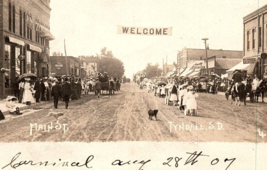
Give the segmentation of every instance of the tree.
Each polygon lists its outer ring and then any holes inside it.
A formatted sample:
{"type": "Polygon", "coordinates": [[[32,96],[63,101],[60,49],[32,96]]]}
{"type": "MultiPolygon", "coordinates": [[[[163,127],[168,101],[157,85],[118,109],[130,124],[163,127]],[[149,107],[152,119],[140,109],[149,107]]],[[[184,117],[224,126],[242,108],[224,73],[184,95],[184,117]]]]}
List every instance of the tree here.
{"type": "Polygon", "coordinates": [[[106,56],[107,47],[103,47],[101,50],[101,54],[102,56],[106,56]]]}
{"type": "Polygon", "coordinates": [[[158,64],[154,65],[153,65],[150,63],[148,63],[146,67],[146,69],[144,69],[145,74],[146,72],[146,77],[149,78],[157,77],[161,75],[162,69],[160,69],[158,64]]]}
{"type": "Polygon", "coordinates": [[[98,63],[98,67],[100,72],[106,72],[108,73],[110,77],[116,77],[121,78],[124,74],[125,71],[124,66],[122,61],[114,57],[112,51],[107,51],[107,47],[105,47],[101,49],[101,53],[100,57],[97,53],[97,57],[99,57],[98,63]]]}

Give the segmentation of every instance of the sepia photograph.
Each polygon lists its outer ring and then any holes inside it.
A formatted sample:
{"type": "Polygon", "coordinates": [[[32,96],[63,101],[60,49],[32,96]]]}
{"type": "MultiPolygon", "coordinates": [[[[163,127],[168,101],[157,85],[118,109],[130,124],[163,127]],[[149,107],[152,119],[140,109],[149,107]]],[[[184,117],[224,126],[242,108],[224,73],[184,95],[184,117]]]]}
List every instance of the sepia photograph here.
{"type": "Polygon", "coordinates": [[[60,153],[68,155],[71,166],[80,169],[172,169],[180,167],[186,169],[248,169],[262,170],[267,169],[267,165],[263,160],[267,146],[267,4],[265,0],[153,0],[29,0],[0,0],[0,31],[1,42],[0,47],[0,143],[3,154],[0,165],[1,169],[64,169],[70,167],[61,157],[60,153]],[[184,156],[160,157],[175,152],[173,148],[182,148],[184,156]],[[139,157],[131,161],[127,157],[123,162],[117,155],[134,156],[139,157]],[[195,159],[211,157],[207,165],[195,159]],[[162,160],[160,164],[151,163],[153,158],[162,160]],[[96,160],[96,155],[110,166],[96,160]],[[48,158],[55,158],[50,164],[46,162],[48,158]],[[85,148],[89,148],[93,153],[88,155],[85,148]],[[90,167],[95,161],[98,168],[90,167]],[[79,148],[80,155],[74,153],[79,148]],[[42,156],[37,153],[47,153],[42,156]]]}

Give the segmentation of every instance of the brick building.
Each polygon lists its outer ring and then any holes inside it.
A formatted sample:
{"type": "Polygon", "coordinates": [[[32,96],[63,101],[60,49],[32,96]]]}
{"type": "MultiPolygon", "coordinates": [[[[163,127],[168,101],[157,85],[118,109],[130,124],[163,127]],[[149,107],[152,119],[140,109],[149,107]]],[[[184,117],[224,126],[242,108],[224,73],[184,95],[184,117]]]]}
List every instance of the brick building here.
{"type": "MultiPolygon", "coordinates": [[[[220,76],[223,74],[225,74],[227,70],[233,67],[242,61],[242,58],[218,58],[215,56],[208,58],[208,68],[209,74],[216,74],[220,76]]],[[[204,68],[199,72],[202,74],[206,73],[206,69],[204,68]]],[[[202,63],[203,66],[205,66],[205,62],[204,64],[202,63]]]]}
{"type": "Polygon", "coordinates": [[[0,46],[0,66],[1,70],[0,83],[0,97],[4,97],[13,94],[13,85],[16,81],[16,77],[24,73],[33,73],[39,76],[47,76],[49,71],[49,41],[54,39],[53,35],[50,32],[50,0],[0,0],[0,9],[1,13],[0,26],[0,35],[1,39],[0,46]]]}
{"type": "Polygon", "coordinates": [[[51,56],[50,55],[51,75],[56,76],[61,76],[65,75],[79,77],[82,75],[80,74],[81,70],[80,59],[76,57],[70,56],[51,56]]]}
{"type": "MultiPolygon", "coordinates": [[[[187,48],[183,48],[181,52],[178,53],[178,61],[177,59],[178,64],[178,68],[183,69],[188,67],[188,62],[191,61],[197,61],[206,60],[206,56],[205,49],[197,49],[187,48]]],[[[215,56],[217,57],[215,58],[242,58],[242,51],[225,50],[219,49],[221,50],[216,50],[210,49],[208,50],[207,51],[207,57],[209,58],[215,56]]]]}
{"type": "Polygon", "coordinates": [[[243,18],[243,63],[246,64],[251,64],[253,67],[253,73],[251,74],[257,74],[261,79],[264,72],[267,72],[267,18],[267,5],[266,5],[249,14],[243,18]]]}

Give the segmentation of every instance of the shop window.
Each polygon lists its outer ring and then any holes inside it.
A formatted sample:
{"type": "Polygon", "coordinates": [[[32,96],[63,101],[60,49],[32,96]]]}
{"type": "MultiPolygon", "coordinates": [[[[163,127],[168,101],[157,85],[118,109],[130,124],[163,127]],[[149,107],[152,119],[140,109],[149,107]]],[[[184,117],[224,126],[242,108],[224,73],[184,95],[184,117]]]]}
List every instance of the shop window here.
{"type": "Polygon", "coordinates": [[[16,76],[15,74],[16,77],[20,75],[21,73],[21,68],[20,70],[21,66],[20,61],[18,58],[18,57],[21,53],[21,48],[16,47],[15,54],[15,65],[16,73],[15,71],[16,76]]]}
{"type": "Polygon", "coordinates": [[[37,74],[37,64],[35,60],[34,63],[34,72],[32,73],[37,74]]]}
{"type": "Polygon", "coordinates": [[[15,33],[16,27],[15,28],[16,20],[16,12],[14,4],[13,6],[13,33],[15,33]]]}
{"type": "Polygon", "coordinates": [[[27,64],[26,65],[27,69],[27,73],[31,73],[31,52],[29,51],[27,51],[27,61],[26,59],[27,64]]]}
{"type": "Polygon", "coordinates": [[[8,12],[9,18],[8,16],[9,24],[9,31],[11,31],[12,27],[12,7],[10,1],[9,3],[8,12]]]}
{"type": "MultiPolygon", "coordinates": [[[[11,55],[10,57],[11,53],[11,46],[9,45],[5,45],[5,57],[4,68],[6,69],[10,69],[11,65],[10,67],[10,63],[11,61],[10,62],[11,55]]],[[[5,88],[9,88],[11,84],[11,72],[9,71],[7,71],[3,74],[5,74],[5,88]]]]}

